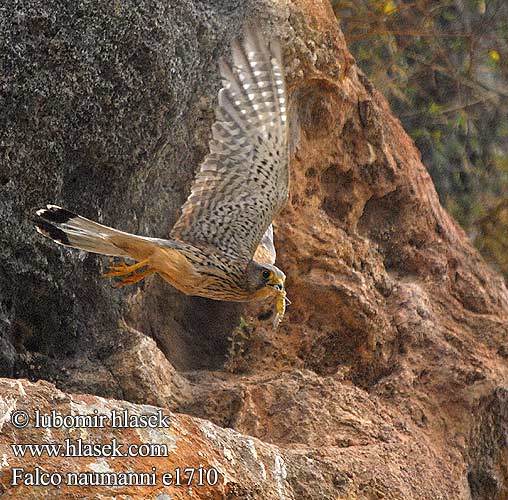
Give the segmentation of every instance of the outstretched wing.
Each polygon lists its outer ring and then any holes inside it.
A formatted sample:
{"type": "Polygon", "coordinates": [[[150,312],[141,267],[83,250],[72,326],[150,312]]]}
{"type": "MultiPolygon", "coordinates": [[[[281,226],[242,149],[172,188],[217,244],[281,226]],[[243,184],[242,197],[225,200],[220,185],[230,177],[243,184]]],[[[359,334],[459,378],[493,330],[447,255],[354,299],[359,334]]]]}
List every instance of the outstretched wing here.
{"type": "Polygon", "coordinates": [[[235,40],[232,44],[233,65],[221,60],[220,69],[223,80],[223,87],[219,93],[217,119],[213,126],[209,154],[204,160],[192,186],[191,194],[183,206],[181,216],[172,230],[172,237],[195,244],[209,245],[241,260],[250,260],[272,220],[287,201],[289,180],[285,90],[281,49],[277,41],[266,44],[260,31],[252,28],[246,28],[242,42],[235,40]]]}

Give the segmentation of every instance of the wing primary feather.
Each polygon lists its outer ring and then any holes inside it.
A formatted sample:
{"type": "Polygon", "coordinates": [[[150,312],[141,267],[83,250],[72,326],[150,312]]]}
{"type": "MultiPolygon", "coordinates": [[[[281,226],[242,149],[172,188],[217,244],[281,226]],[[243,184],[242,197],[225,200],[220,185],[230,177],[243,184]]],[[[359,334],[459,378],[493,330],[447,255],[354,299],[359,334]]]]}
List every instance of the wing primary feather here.
{"type": "Polygon", "coordinates": [[[252,68],[252,60],[257,52],[249,50],[239,40],[235,40],[232,45],[232,50],[234,65],[242,85],[248,84],[250,87],[247,92],[248,100],[248,108],[252,114],[250,117],[256,121],[256,126],[263,130],[265,129],[265,122],[263,109],[267,108],[258,100],[261,90],[264,86],[265,81],[258,78],[266,71],[259,69],[252,68]],[[249,51],[251,53],[252,58],[249,58],[249,51]]]}
{"type": "Polygon", "coordinates": [[[258,84],[257,92],[262,97],[262,101],[264,105],[265,111],[269,116],[269,122],[277,120],[277,109],[272,109],[270,104],[276,104],[278,109],[278,97],[276,87],[274,84],[273,57],[266,44],[260,39],[261,33],[259,30],[254,30],[251,26],[247,26],[245,30],[245,35],[243,41],[244,50],[250,66],[256,64],[255,59],[259,59],[265,63],[259,76],[268,73],[268,78],[255,78],[258,84]],[[266,97],[270,97],[269,101],[266,97]]]}
{"type": "Polygon", "coordinates": [[[280,44],[277,39],[271,40],[269,47],[261,38],[261,32],[249,26],[245,31],[245,35],[243,43],[244,53],[251,67],[256,57],[265,63],[259,76],[264,76],[264,78],[255,78],[257,85],[257,93],[261,96],[265,111],[269,117],[269,124],[283,128],[286,121],[285,90],[284,79],[282,67],[282,52],[280,44]]]}
{"type": "Polygon", "coordinates": [[[243,119],[241,111],[230,98],[227,90],[223,88],[219,92],[218,103],[219,101],[218,116],[219,120],[225,122],[231,122],[235,124],[248,136],[254,136],[252,126],[244,117],[243,119]]]}
{"type": "Polygon", "coordinates": [[[286,120],[286,108],[285,91],[284,78],[282,66],[282,59],[279,41],[275,40],[270,45],[273,55],[271,59],[271,65],[270,65],[272,76],[271,80],[274,103],[276,107],[275,115],[279,118],[278,122],[279,127],[284,127],[286,120]]]}
{"type": "Polygon", "coordinates": [[[225,85],[224,86],[228,91],[232,90],[240,103],[243,104],[243,109],[250,105],[251,102],[247,94],[247,91],[244,84],[239,80],[237,75],[231,68],[227,62],[223,58],[219,62],[219,67],[221,75],[224,79],[223,81],[225,85]]]}

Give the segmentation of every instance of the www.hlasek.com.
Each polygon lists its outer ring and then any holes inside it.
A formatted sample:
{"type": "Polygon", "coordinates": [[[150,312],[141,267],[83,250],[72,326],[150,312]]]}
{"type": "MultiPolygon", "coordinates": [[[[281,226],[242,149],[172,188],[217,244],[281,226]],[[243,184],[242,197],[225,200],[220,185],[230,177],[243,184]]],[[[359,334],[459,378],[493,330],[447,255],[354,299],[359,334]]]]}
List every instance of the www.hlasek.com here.
{"type": "MultiPolygon", "coordinates": [[[[175,439],[169,431],[163,431],[171,426],[170,415],[165,415],[160,408],[150,414],[136,414],[125,410],[102,413],[96,410],[89,414],[62,414],[55,410],[45,414],[36,409],[32,414],[24,410],[13,411],[10,415],[10,422],[16,429],[23,429],[29,425],[44,432],[48,429],[91,429],[96,428],[127,429],[159,429],[159,438],[167,442],[123,443],[113,436],[107,443],[94,443],[81,438],[73,439],[66,437],[60,442],[24,443],[11,443],[12,458],[19,462],[25,458],[32,457],[38,458],[55,457],[77,458],[168,457],[175,449],[175,439]]],[[[219,472],[213,467],[205,467],[200,463],[198,467],[177,467],[171,470],[158,470],[153,466],[147,471],[122,471],[111,470],[99,471],[92,470],[63,472],[59,471],[50,472],[38,466],[29,470],[24,467],[11,467],[11,486],[60,486],[64,484],[70,486],[151,486],[159,484],[166,486],[215,486],[219,481],[219,472]]]]}

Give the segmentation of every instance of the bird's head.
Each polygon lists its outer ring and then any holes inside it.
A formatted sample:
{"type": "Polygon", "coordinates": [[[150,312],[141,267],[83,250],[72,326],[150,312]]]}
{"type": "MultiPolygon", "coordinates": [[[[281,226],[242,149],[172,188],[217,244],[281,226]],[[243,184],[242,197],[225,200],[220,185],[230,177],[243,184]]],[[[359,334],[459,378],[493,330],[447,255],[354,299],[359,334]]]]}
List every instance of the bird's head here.
{"type": "Polygon", "coordinates": [[[267,264],[261,264],[251,260],[247,268],[247,286],[249,290],[253,292],[268,288],[276,292],[283,292],[286,276],[280,269],[273,265],[267,264]]]}
{"type": "Polygon", "coordinates": [[[276,302],[276,308],[277,312],[273,321],[273,327],[277,328],[284,316],[287,304],[290,304],[285,291],[285,282],[286,276],[281,270],[274,266],[269,264],[262,264],[251,261],[247,269],[247,280],[249,289],[253,294],[255,298],[260,299],[275,295],[277,299],[276,302]]]}

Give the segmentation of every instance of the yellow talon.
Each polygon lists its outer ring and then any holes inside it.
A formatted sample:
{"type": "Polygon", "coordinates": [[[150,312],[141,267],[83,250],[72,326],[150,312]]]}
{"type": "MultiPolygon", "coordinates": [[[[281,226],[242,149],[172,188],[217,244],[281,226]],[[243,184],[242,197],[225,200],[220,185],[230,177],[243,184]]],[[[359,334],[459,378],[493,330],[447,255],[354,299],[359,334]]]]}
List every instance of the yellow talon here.
{"type": "Polygon", "coordinates": [[[125,262],[121,262],[118,266],[109,266],[109,272],[102,275],[103,278],[123,276],[130,274],[139,269],[148,265],[149,261],[148,259],[142,261],[130,266],[126,266],[125,262]]]}
{"type": "Polygon", "coordinates": [[[155,269],[149,269],[135,274],[131,276],[128,276],[122,279],[117,283],[113,285],[116,289],[121,287],[130,285],[138,282],[145,278],[147,276],[155,272],[155,269]]]}
{"type": "Polygon", "coordinates": [[[109,272],[102,275],[103,278],[111,277],[120,276],[126,273],[126,269],[130,266],[127,266],[123,261],[120,265],[116,266],[109,266],[109,272]]]}
{"type": "Polygon", "coordinates": [[[148,266],[149,260],[147,259],[130,266],[127,266],[123,261],[117,266],[110,266],[110,271],[102,275],[103,278],[116,277],[122,277],[119,282],[112,285],[116,288],[118,288],[136,283],[140,281],[147,276],[155,272],[155,269],[149,268],[139,272],[135,272],[140,268],[148,266]]]}

